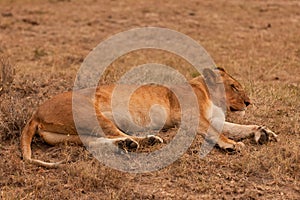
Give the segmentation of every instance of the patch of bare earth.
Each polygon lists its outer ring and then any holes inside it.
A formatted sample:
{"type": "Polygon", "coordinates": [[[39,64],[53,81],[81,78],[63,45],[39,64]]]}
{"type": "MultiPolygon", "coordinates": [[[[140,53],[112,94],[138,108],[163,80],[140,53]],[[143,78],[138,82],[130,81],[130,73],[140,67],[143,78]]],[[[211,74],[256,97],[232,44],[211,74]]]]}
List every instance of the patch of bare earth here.
{"type": "MultiPolygon", "coordinates": [[[[188,1],[108,1],[92,0],[78,1],[50,0],[41,2],[33,0],[19,1],[0,1],[0,104],[0,199],[233,199],[300,199],[300,162],[299,158],[300,132],[300,105],[300,2],[291,0],[243,1],[227,1],[223,0],[205,1],[192,0],[188,1]],[[280,142],[263,145],[255,145],[250,139],[245,141],[246,147],[241,153],[231,154],[215,149],[204,159],[200,159],[199,151],[202,140],[199,135],[185,154],[170,166],[158,171],[142,174],[131,174],[111,169],[100,163],[83,148],[72,145],[49,146],[36,136],[32,146],[35,158],[46,160],[54,160],[67,159],[67,164],[61,169],[47,169],[24,163],[21,158],[19,143],[20,133],[25,124],[38,105],[55,94],[72,89],[74,79],[82,61],[97,44],[114,34],[132,28],[145,26],[166,27],[184,33],[199,42],[210,54],[218,66],[222,66],[235,77],[242,82],[255,105],[248,109],[245,119],[230,114],[229,120],[245,124],[262,124],[278,133],[280,142]]],[[[153,61],[166,64],[184,72],[186,77],[190,78],[195,75],[193,69],[186,63],[175,56],[161,51],[145,52],[141,51],[127,55],[113,63],[102,82],[114,82],[130,67],[153,61]]],[[[175,130],[166,133],[172,135],[175,130]]]]}

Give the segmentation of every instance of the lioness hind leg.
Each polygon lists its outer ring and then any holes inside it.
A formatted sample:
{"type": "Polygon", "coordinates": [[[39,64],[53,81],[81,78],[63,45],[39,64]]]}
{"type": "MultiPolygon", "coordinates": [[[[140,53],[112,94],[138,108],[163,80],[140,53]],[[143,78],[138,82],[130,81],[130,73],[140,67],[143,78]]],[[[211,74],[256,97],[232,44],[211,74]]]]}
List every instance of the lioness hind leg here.
{"type": "MultiPolygon", "coordinates": [[[[106,139],[101,138],[99,141],[100,143],[105,142],[103,143],[111,142],[116,145],[120,148],[126,151],[129,150],[129,151],[133,151],[138,149],[140,145],[139,144],[140,142],[145,143],[152,145],[156,144],[157,143],[163,143],[163,141],[160,137],[153,135],[149,135],[145,137],[143,137],[128,135],[118,128],[114,122],[112,121],[101,112],[100,113],[100,109],[96,107],[96,111],[98,119],[98,120],[105,135],[106,139]]],[[[106,113],[107,116],[110,113],[106,113]]]]}
{"type": "Polygon", "coordinates": [[[116,146],[126,152],[130,152],[137,151],[141,144],[142,145],[150,145],[152,146],[159,143],[163,143],[163,141],[160,137],[153,135],[148,135],[145,137],[126,136],[125,137],[107,138],[102,137],[90,142],[88,144],[90,148],[97,148],[104,144],[106,145],[108,144],[112,144],[116,146]]]}
{"type": "Polygon", "coordinates": [[[85,144],[89,146],[90,147],[94,147],[105,144],[111,144],[116,146],[126,151],[132,151],[137,150],[139,146],[138,142],[133,139],[129,137],[119,137],[111,138],[99,137],[87,135],[77,136],[79,135],[68,135],[50,132],[44,131],[40,131],[39,133],[44,140],[49,144],[54,145],[62,143],[67,142],[75,143],[80,145],[85,144]]]}
{"type": "Polygon", "coordinates": [[[44,141],[51,145],[55,145],[66,142],[76,143],[77,144],[82,145],[82,142],[79,136],[77,135],[71,135],[51,132],[45,131],[41,131],[41,130],[38,132],[41,137],[42,137],[44,141]]]}
{"type": "Polygon", "coordinates": [[[104,147],[106,145],[112,145],[117,147],[125,151],[125,152],[132,151],[136,151],[139,147],[139,143],[133,139],[129,137],[108,138],[103,137],[101,137],[88,141],[87,142],[88,147],[92,150],[104,147]]]}

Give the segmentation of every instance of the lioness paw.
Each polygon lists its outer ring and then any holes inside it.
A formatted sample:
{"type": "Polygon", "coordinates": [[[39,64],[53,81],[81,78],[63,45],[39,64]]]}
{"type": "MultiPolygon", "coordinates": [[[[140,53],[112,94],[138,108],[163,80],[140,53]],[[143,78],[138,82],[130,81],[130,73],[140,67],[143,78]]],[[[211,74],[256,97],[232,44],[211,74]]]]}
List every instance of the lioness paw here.
{"type": "Polygon", "coordinates": [[[237,142],[234,144],[229,145],[227,148],[225,148],[226,151],[231,152],[240,152],[243,148],[244,150],[245,144],[242,142],[237,142]]]}
{"type": "Polygon", "coordinates": [[[143,146],[154,146],[155,144],[159,144],[163,143],[163,139],[157,136],[153,135],[147,135],[146,137],[142,137],[138,138],[139,144],[143,146]]]}
{"type": "Polygon", "coordinates": [[[160,144],[158,143],[163,143],[163,139],[157,136],[153,135],[147,135],[146,139],[148,144],[151,145],[160,144]]]}
{"type": "Polygon", "coordinates": [[[268,142],[269,141],[278,141],[277,137],[278,137],[274,132],[269,129],[265,127],[258,127],[258,129],[254,134],[254,139],[257,144],[264,144],[268,142]]]}
{"type": "Polygon", "coordinates": [[[233,140],[223,137],[221,137],[218,142],[217,145],[222,149],[229,152],[238,152],[242,150],[245,146],[246,145],[242,142],[236,142],[233,140]]]}
{"type": "Polygon", "coordinates": [[[139,143],[136,141],[130,138],[125,138],[123,139],[124,138],[117,140],[114,142],[118,147],[126,152],[131,151],[136,151],[139,147],[139,143]]]}

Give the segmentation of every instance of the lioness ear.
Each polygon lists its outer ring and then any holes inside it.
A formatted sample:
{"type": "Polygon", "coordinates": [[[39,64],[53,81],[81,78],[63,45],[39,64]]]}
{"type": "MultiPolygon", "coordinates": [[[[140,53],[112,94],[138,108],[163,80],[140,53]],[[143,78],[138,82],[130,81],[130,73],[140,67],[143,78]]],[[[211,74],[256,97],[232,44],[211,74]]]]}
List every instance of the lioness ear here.
{"type": "Polygon", "coordinates": [[[211,85],[209,86],[215,85],[215,84],[217,80],[217,75],[213,72],[214,71],[208,68],[205,68],[203,71],[204,81],[205,79],[206,84],[211,85]]]}

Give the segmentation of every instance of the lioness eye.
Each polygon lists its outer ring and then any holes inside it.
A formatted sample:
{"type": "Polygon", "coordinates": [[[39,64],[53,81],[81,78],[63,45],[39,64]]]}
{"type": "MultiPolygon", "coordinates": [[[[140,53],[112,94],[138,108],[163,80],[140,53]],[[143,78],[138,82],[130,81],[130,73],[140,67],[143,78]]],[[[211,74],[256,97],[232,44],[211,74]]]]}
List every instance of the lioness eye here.
{"type": "Polygon", "coordinates": [[[236,92],[238,92],[238,90],[234,84],[231,84],[231,88],[236,92]]]}

